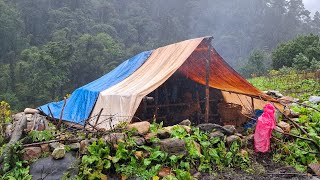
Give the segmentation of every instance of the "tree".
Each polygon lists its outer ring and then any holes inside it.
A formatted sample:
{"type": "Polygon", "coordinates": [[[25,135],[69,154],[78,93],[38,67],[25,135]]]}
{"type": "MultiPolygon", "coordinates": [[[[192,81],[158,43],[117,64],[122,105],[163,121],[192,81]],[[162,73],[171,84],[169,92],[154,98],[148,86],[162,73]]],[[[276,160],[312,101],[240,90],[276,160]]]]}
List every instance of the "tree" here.
{"type": "Polygon", "coordinates": [[[278,69],[284,66],[291,67],[292,67],[294,62],[294,58],[301,53],[309,59],[320,59],[320,51],[319,37],[320,36],[311,34],[304,36],[300,36],[286,43],[280,44],[272,53],[273,68],[278,69]]]}
{"type": "Polygon", "coordinates": [[[243,76],[247,77],[258,76],[264,75],[267,71],[268,68],[267,67],[266,62],[268,62],[268,56],[265,52],[257,50],[256,50],[252,52],[246,64],[240,68],[240,72],[243,76]]]}
{"type": "Polygon", "coordinates": [[[293,65],[294,68],[301,71],[305,71],[309,69],[311,64],[310,65],[310,61],[304,54],[300,53],[293,59],[294,64],[293,65]]]}

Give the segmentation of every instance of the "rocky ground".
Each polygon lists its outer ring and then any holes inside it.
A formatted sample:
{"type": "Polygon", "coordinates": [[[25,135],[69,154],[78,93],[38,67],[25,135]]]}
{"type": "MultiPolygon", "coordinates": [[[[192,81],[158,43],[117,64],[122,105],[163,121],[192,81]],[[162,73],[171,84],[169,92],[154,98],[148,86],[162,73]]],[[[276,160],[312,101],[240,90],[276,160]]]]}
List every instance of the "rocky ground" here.
{"type": "MultiPolygon", "coordinates": [[[[93,142],[97,140],[97,136],[92,136],[88,137],[86,133],[81,133],[84,136],[76,137],[71,133],[58,131],[49,141],[42,140],[41,142],[25,142],[24,149],[24,153],[22,159],[31,162],[30,173],[34,179],[61,179],[67,171],[71,176],[78,174],[79,163],[82,155],[87,154],[87,147],[93,142]]],[[[220,172],[209,174],[196,171],[191,172],[192,176],[197,179],[311,179],[316,180],[320,178],[306,174],[298,173],[294,168],[281,164],[273,163],[271,153],[262,154],[253,152],[253,134],[241,134],[242,132],[231,125],[222,126],[208,123],[209,124],[201,124],[197,126],[200,130],[208,133],[208,138],[222,137],[226,137],[226,143],[230,144],[235,141],[241,142],[242,146],[245,146],[250,155],[251,154],[250,158],[253,163],[253,172],[248,173],[236,168],[225,169],[220,172]]],[[[125,130],[135,130],[138,132],[132,137],[137,145],[152,145],[151,139],[155,137],[160,139],[159,145],[161,150],[172,155],[187,155],[185,141],[179,139],[170,137],[173,126],[165,127],[160,129],[155,133],[150,131],[150,123],[145,121],[127,125],[125,130]]],[[[55,131],[55,127],[52,127],[45,117],[40,115],[36,111],[28,109],[27,112],[17,114],[13,117],[18,121],[27,115],[27,125],[26,132],[51,130],[50,132],[55,131]]],[[[127,137],[125,133],[120,131],[99,135],[103,140],[111,144],[116,144],[120,141],[125,141],[127,137]]],[[[286,132],[290,132],[290,124],[281,121],[277,127],[277,131],[286,132]]],[[[187,133],[191,133],[191,122],[188,120],[183,120],[178,126],[182,127],[187,133]]],[[[12,134],[15,124],[8,126],[6,133],[9,137],[12,134]]],[[[114,175],[110,175],[108,179],[121,179],[121,177],[114,175]]],[[[202,152],[199,144],[194,142],[200,154],[202,152]]],[[[159,173],[160,177],[166,176],[159,173]]],[[[131,179],[140,179],[138,178],[128,178],[131,179]]]]}

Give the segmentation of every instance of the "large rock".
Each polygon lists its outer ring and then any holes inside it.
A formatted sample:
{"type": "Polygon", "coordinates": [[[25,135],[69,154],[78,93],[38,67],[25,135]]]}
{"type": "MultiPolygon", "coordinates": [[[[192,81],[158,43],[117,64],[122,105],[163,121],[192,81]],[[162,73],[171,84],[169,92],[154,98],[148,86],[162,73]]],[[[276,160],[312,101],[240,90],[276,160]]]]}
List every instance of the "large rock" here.
{"type": "Polygon", "coordinates": [[[170,132],[169,132],[165,130],[159,129],[157,132],[157,134],[158,138],[163,139],[169,138],[170,136],[170,132]]]}
{"type": "Polygon", "coordinates": [[[182,140],[177,138],[168,138],[170,139],[165,139],[160,141],[159,144],[161,150],[166,152],[170,155],[186,155],[187,152],[186,151],[185,141],[182,140]]]}
{"type": "Polygon", "coordinates": [[[53,152],[52,153],[52,157],[55,159],[60,159],[65,157],[65,153],[66,153],[64,146],[60,146],[60,147],[55,148],[53,152]]]}
{"type": "Polygon", "coordinates": [[[168,126],[163,128],[163,130],[164,130],[170,133],[170,135],[173,130],[173,128],[178,126],[183,128],[187,133],[191,133],[191,127],[190,126],[180,125],[176,125],[172,126],[168,126]]]}
{"type": "Polygon", "coordinates": [[[279,102],[283,104],[288,104],[300,102],[300,100],[299,99],[288,96],[285,96],[277,100],[281,101],[279,102]]]}
{"type": "Polygon", "coordinates": [[[52,150],[56,149],[55,148],[63,146],[63,144],[58,142],[52,142],[54,143],[49,143],[49,145],[51,149],[52,150]]]}
{"type": "Polygon", "coordinates": [[[11,136],[13,131],[13,125],[10,123],[6,125],[5,128],[5,137],[8,139],[10,139],[11,136]]]}
{"type": "Polygon", "coordinates": [[[314,173],[318,176],[320,176],[320,164],[318,163],[312,163],[314,164],[310,164],[308,165],[314,173]]]}
{"type": "Polygon", "coordinates": [[[228,135],[232,135],[233,133],[233,132],[217,124],[207,123],[203,124],[200,124],[197,126],[200,130],[208,132],[213,132],[211,131],[216,130],[222,132],[224,134],[228,135]]]}
{"type": "Polygon", "coordinates": [[[224,137],[224,134],[219,131],[214,131],[216,132],[213,132],[208,135],[211,139],[217,137],[222,138],[220,137],[224,137]]]}
{"type": "Polygon", "coordinates": [[[282,95],[279,91],[274,90],[270,90],[266,92],[266,94],[276,98],[282,98],[283,97],[283,93],[282,95]]]}
{"type": "Polygon", "coordinates": [[[28,160],[26,161],[39,158],[41,156],[41,152],[42,152],[40,147],[26,147],[28,148],[24,148],[24,153],[22,159],[24,160],[28,160]]]}
{"type": "Polygon", "coordinates": [[[80,141],[80,153],[83,154],[87,154],[88,152],[87,148],[89,144],[89,140],[85,139],[85,140],[80,141]]]}
{"type": "Polygon", "coordinates": [[[163,167],[163,169],[162,167],[158,173],[158,176],[164,178],[170,175],[173,175],[171,168],[167,167],[163,167]]]}
{"type": "Polygon", "coordinates": [[[150,123],[147,121],[143,121],[141,122],[133,123],[128,125],[127,128],[128,130],[132,130],[136,129],[137,130],[139,134],[147,134],[149,132],[150,128],[150,123]]]}
{"type": "Polygon", "coordinates": [[[23,115],[25,115],[25,113],[23,112],[22,112],[12,115],[12,118],[14,122],[20,120],[23,115]]]}
{"type": "Polygon", "coordinates": [[[232,132],[230,133],[235,134],[237,130],[236,129],[234,125],[224,125],[223,128],[229,132],[232,132]]]}
{"type": "Polygon", "coordinates": [[[104,140],[108,142],[108,143],[115,144],[119,142],[120,141],[124,141],[127,137],[125,133],[112,133],[110,134],[109,134],[105,136],[104,135],[104,140]]]}
{"type": "Polygon", "coordinates": [[[311,96],[310,98],[309,96],[309,101],[312,103],[318,104],[320,101],[320,96],[311,96]]]}
{"type": "Polygon", "coordinates": [[[188,119],[182,121],[178,124],[180,125],[191,126],[191,121],[188,119]]]}
{"type": "Polygon", "coordinates": [[[285,122],[281,121],[276,125],[278,126],[285,132],[289,133],[291,128],[290,129],[290,124],[289,124],[285,122]]]}
{"type": "Polygon", "coordinates": [[[42,144],[40,145],[42,152],[50,152],[50,149],[49,144],[42,144]]]}
{"type": "Polygon", "coordinates": [[[228,144],[232,144],[232,142],[236,141],[241,142],[241,138],[239,136],[235,135],[230,135],[232,136],[228,136],[226,140],[228,144]]]}
{"type": "Polygon", "coordinates": [[[69,146],[71,150],[78,151],[80,148],[80,143],[71,143],[73,144],[69,144],[69,146]]]}
{"type": "Polygon", "coordinates": [[[145,139],[143,137],[135,136],[133,137],[132,137],[135,142],[138,146],[141,146],[145,144],[145,139]]]}
{"type": "Polygon", "coordinates": [[[70,174],[72,178],[73,177],[78,174],[78,169],[77,167],[80,161],[74,156],[70,153],[66,153],[65,157],[62,159],[56,160],[51,157],[42,158],[30,165],[30,175],[32,175],[32,179],[38,179],[53,180],[62,179],[63,176],[68,170],[70,174]]]}
{"type": "Polygon", "coordinates": [[[39,110],[31,108],[25,108],[24,113],[27,114],[38,114],[41,112],[39,110]]]}
{"type": "Polygon", "coordinates": [[[156,137],[158,135],[154,133],[146,133],[148,134],[144,135],[144,138],[147,143],[150,143],[152,138],[156,137]]]}

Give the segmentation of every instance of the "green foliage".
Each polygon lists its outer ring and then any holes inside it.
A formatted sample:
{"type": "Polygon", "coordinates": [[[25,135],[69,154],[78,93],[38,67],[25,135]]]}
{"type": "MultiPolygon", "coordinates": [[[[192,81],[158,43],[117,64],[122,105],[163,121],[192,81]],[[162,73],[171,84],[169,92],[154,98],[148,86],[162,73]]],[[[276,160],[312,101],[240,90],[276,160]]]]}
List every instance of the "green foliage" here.
{"type": "Polygon", "coordinates": [[[280,71],[275,71],[277,70],[270,71],[268,76],[258,77],[247,80],[256,87],[262,90],[277,90],[286,95],[301,99],[302,101],[307,100],[312,95],[320,95],[320,82],[313,78],[315,75],[313,73],[303,74],[298,73],[292,68],[283,67],[280,71]],[[310,78],[303,77],[307,76],[310,78]]]}
{"type": "Polygon", "coordinates": [[[3,101],[0,101],[0,147],[4,144],[5,140],[5,123],[9,123],[11,119],[10,120],[11,113],[10,106],[7,102],[3,101]]]}
{"type": "MultiPolygon", "coordinates": [[[[216,138],[210,139],[206,133],[202,132],[197,128],[192,128],[192,134],[187,133],[183,126],[176,125],[172,128],[171,137],[180,139],[186,142],[187,155],[170,155],[160,150],[158,146],[146,146],[137,146],[131,137],[132,133],[127,132],[128,137],[125,141],[121,141],[114,145],[107,144],[101,139],[88,147],[89,154],[82,157],[82,161],[79,174],[77,178],[82,179],[98,179],[103,177],[110,171],[115,171],[124,177],[130,177],[137,176],[143,179],[151,179],[156,177],[161,168],[165,167],[169,167],[175,175],[175,178],[180,179],[192,179],[190,172],[191,169],[195,168],[199,171],[204,172],[211,172],[223,169],[225,167],[237,167],[245,171],[250,172],[251,164],[248,153],[241,153],[241,146],[238,142],[234,142],[230,147],[227,147],[224,139],[216,138]],[[200,144],[201,152],[197,149],[196,144],[200,144]]],[[[157,132],[163,125],[154,123],[152,125],[152,131],[157,132]]],[[[171,177],[167,177],[167,179],[171,179],[171,177]]]]}
{"type": "Polygon", "coordinates": [[[1,101],[0,104],[0,124],[6,123],[10,122],[10,118],[11,114],[10,106],[7,102],[3,101],[1,101]]]}
{"type": "Polygon", "coordinates": [[[320,48],[319,37],[318,35],[310,34],[311,35],[300,36],[286,43],[281,44],[272,52],[273,68],[275,69],[279,69],[283,67],[283,66],[292,67],[297,63],[296,68],[304,70],[310,67],[310,60],[320,61],[320,54],[319,52],[320,48]]]}
{"type": "Polygon", "coordinates": [[[109,145],[108,147],[105,143],[105,142],[100,139],[99,141],[95,142],[91,145],[88,148],[89,155],[86,155],[82,157],[81,166],[78,177],[82,179],[99,179],[106,178],[106,174],[104,174],[111,166],[111,161],[109,145]]]}
{"type": "Polygon", "coordinates": [[[54,137],[53,130],[46,130],[48,129],[41,131],[36,131],[34,130],[29,132],[28,136],[30,136],[31,137],[33,142],[46,141],[52,140],[54,137]]]}
{"type": "Polygon", "coordinates": [[[265,52],[256,50],[251,53],[247,63],[240,68],[240,73],[245,77],[260,76],[265,74],[266,72],[267,74],[267,68],[270,66],[267,64],[269,61],[269,55],[265,52]]]}
{"type": "MultiPolygon", "coordinates": [[[[312,142],[300,139],[293,139],[295,140],[286,141],[282,143],[277,144],[275,148],[276,153],[274,155],[273,159],[276,161],[283,161],[289,165],[293,166],[297,171],[302,172],[306,172],[308,164],[313,163],[319,163],[319,155],[317,155],[318,149],[312,142]]],[[[297,105],[292,107],[292,110],[301,114],[301,115],[296,121],[300,126],[306,130],[314,141],[318,144],[320,144],[320,113],[313,109],[300,106],[297,105]]],[[[306,137],[300,130],[294,128],[289,132],[299,136],[306,137]]],[[[308,104],[315,108],[320,109],[320,105],[308,104]]]]}
{"type": "Polygon", "coordinates": [[[299,53],[293,60],[293,67],[298,70],[303,71],[308,70],[310,66],[310,62],[308,58],[306,56],[301,53],[299,53]]]}
{"type": "Polygon", "coordinates": [[[17,180],[21,179],[26,180],[31,180],[31,175],[29,175],[29,166],[27,166],[27,162],[25,161],[21,161],[20,158],[21,154],[22,156],[22,152],[21,150],[22,146],[20,142],[18,142],[18,143],[10,145],[10,147],[6,148],[7,144],[3,146],[2,149],[6,149],[10,152],[2,151],[0,155],[4,156],[3,167],[2,171],[0,171],[0,175],[2,175],[2,179],[7,180],[17,180]]]}

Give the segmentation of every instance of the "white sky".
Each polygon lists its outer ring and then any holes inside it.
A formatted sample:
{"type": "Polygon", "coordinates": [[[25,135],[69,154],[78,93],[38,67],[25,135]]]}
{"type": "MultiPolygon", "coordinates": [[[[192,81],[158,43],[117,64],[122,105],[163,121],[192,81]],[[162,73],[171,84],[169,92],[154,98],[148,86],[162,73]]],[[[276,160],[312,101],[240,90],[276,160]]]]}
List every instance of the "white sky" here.
{"type": "Polygon", "coordinates": [[[317,11],[319,11],[320,13],[320,0],[303,0],[304,4],[306,9],[313,13],[317,11]]]}

